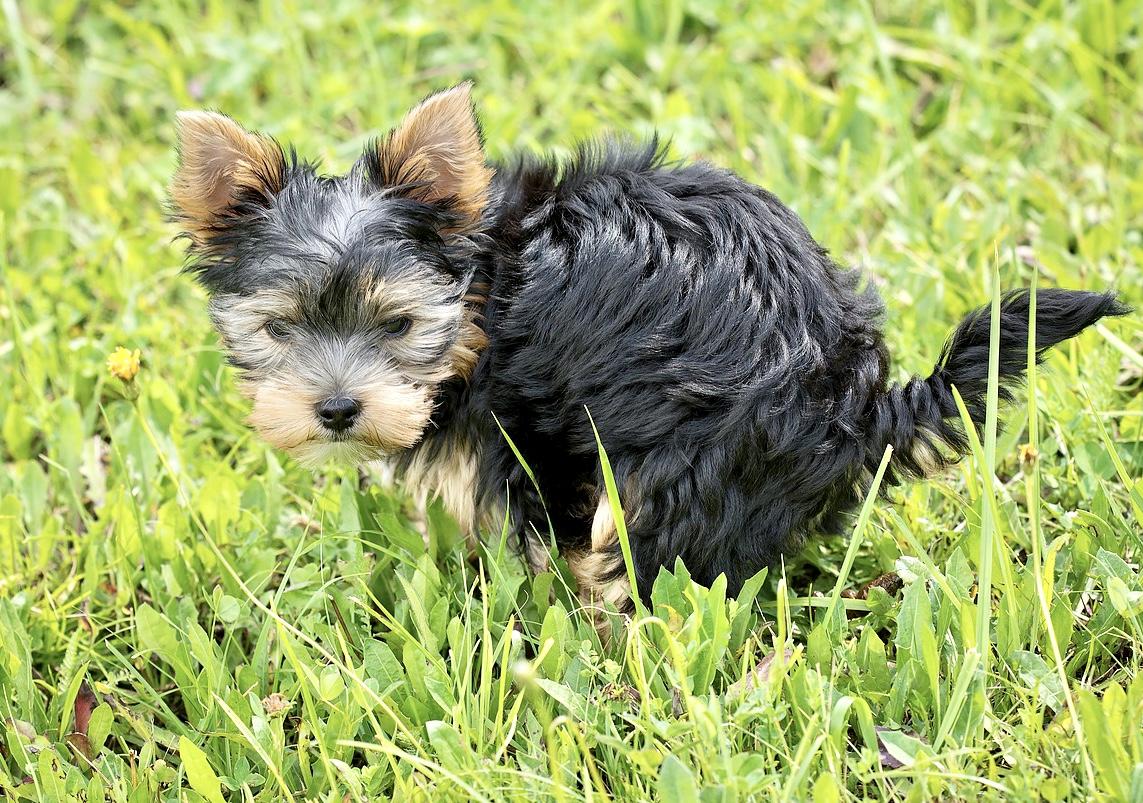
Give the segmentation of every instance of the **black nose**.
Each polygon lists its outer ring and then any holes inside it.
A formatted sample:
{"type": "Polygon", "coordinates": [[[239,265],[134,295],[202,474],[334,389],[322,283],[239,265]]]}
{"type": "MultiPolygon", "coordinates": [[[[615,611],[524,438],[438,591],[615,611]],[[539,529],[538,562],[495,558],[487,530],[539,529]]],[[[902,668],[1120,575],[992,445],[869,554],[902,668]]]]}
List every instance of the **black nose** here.
{"type": "Polygon", "coordinates": [[[361,411],[361,406],[356,400],[345,397],[334,397],[326,400],[317,406],[317,415],[322,421],[325,427],[335,432],[341,432],[351,427],[354,421],[361,411]]]}

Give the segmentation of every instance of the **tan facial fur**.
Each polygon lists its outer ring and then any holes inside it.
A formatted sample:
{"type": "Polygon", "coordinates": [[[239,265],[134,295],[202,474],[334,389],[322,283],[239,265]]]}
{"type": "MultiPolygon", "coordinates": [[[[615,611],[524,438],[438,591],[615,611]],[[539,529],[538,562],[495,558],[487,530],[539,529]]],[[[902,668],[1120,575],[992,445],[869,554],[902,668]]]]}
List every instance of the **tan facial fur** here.
{"type": "Polygon", "coordinates": [[[382,369],[355,373],[353,383],[343,383],[343,392],[359,401],[363,409],[358,421],[342,440],[333,440],[324,432],[314,412],[315,408],[330,393],[317,389],[327,387],[325,379],[303,372],[284,373],[265,380],[247,382],[246,387],[254,402],[249,422],[272,445],[287,451],[301,461],[310,464],[319,463],[331,457],[357,463],[412,447],[419,441],[430,420],[433,407],[429,388],[403,381],[382,369]]]}
{"type": "MultiPolygon", "coordinates": [[[[354,300],[363,335],[314,335],[305,329],[297,293],[275,290],[260,291],[249,296],[217,295],[211,302],[212,317],[226,347],[240,366],[246,367],[242,380],[243,391],[253,402],[250,422],[269,443],[312,465],[331,457],[358,462],[405,450],[419,443],[431,420],[436,389],[442,381],[471,372],[479,344],[470,332],[477,330],[468,307],[460,302],[432,303],[442,291],[425,282],[375,281],[354,300]],[[336,438],[323,428],[315,412],[318,405],[333,394],[354,398],[362,409],[353,427],[336,438]],[[411,322],[408,331],[396,338],[370,337],[374,322],[405,315],[411,322]],[[265,324],[272,319],[298,326],[297,335],[284,342],[268,335],[265,324]]],[[[450,490],[474,480],[473,459],[457,457],[452,464],[435,470],[433,485],[444,495],[454,516],[472,519],[459,500],[472,498],[472,491],[450,490]]]]}
{"type": "Polygon", "coordinates": [[[486,300],[486,287],[473,287],[463,300],[465,305],[460,332],[449,351],[449,361],[456,375],[465,379],[469,378],[474,370],[481,353],[487,345],[488,339],[483,327],[482,317],[476,310],[482,308],[486,300]]]}
{"type": "Polygon", "coordinates": [[[471,294],[458,304],[426,304],[426,300],[443,295],[447,292],[445,287],[426,282],[387,281],[378,279],[362,291],[362,304],[375,310],[374,315],[379,319],[401,315],[409,316],[414,322],[409,334],[392,345],[399,357],[416,360],[438,348],[443,337],[450,340],[446,357],[439,364],[416,372],[417,381],[438,383],[453,377],[469,378],[488,339],[478,322],[471,294]]]}

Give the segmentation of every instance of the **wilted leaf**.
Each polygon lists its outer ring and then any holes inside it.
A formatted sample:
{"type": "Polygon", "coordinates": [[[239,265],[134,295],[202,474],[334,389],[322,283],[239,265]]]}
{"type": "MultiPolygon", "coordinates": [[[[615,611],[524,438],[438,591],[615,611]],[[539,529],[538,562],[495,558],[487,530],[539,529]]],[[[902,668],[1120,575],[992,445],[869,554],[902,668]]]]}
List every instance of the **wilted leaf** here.
{"type": "Polygon", "coordinates": [[[896,769],[913,765],[918,757],[926,752],[926,745],[914,736],[887,728],[877,727],[876,730],[880,749],[879,754],[881,765],[888,769],[896,769]]]}
{"type": "Polygon", "coordinates": [[[91,714],[98,703],[96,696],[85,680],[80,687],[74,702],[74,720],[73,731],[87,737],[91,714]]]}
{"type": "MultiPolygon", "coordinates": [[[[767,683],[770,677],[771,668],[778,653],[772,652],[760,660],[754,669],[740,680],[735,682],[727,689],[726,696],[728,700],[743,696],[758,686],[767,683]]],[[[793,650],[788,649],[783,652],[783,665],[789,665],[794,656],[793,650]]]]}
{"type": "Polygon", "coordinates": [[[858,590],[848,589],[842,592],[842,596],[847,598],[864,600],[868,598],[871,591],[878,589],[891,597],[903,588],[904,582],[898,572],[886,572],[873,580],[858,590]]]}
{"type": "Polygon", "coordinates": [[[65,738],[68,744],[79,753],[90,761],[94,754],[87,736],[79,733],[73,732],[68,734],[65,738]]]}

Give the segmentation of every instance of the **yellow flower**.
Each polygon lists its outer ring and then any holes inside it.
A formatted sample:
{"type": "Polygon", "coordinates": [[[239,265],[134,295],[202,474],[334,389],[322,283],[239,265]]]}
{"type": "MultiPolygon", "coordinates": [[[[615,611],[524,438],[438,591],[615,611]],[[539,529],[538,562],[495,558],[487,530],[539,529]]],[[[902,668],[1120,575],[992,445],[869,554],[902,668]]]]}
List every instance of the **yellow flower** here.
{"type": "Polygon", "coordinates": [[[1039,455],[1037,449],[1028,442],[1019,446],[1019,453],[1021,462],[1026,469],[1030,468],[1037,462],[1039,455]]]}
{"type": "Polygon", "coordinates": [[[126,382],[131,382],[139,372],[141,363],[141,353],[139,349],[130,350],[120,346],[109,355],[107,361],[107,368],[112,375],[126,382]]]}

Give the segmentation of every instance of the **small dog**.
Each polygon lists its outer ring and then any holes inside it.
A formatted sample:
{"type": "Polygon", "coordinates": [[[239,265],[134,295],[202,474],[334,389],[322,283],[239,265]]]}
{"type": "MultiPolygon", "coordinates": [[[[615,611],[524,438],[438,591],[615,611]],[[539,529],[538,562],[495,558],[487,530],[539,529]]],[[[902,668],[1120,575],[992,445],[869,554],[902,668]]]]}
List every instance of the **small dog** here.
{"type": "MultiPolygon", "coordinates": [[[[346,176],[330,177],[219,113],[189,112],[178,115],[179,163],[171,191],[175,218],[190,242],[189,267],[210,294],[210,315],[253,406],[251,423],[271,443],[306,461],[387,459],[411,490],[436,494],[469,535],[507,520],[534,568],[546,566],[548,523],[588,605],[630,607],[630,589],[604,485],[589,410],[608,453],[625,511],[639,594],[646,596],[659,569],[681,557],[696,580],[708,584],[725,573],[729,592],[816,532],[833,532],[867,491],[887,445],[894,447],[885,485],[932,475],[967,451],[952,388],[957,387],[976,426],[984,419],[990,337],[988,309],[976,310],[957,326],[931,375],[888,387],[881,300],[853,271],[836,266],[794,213],[771,194],[711,165],[668,166],[656,142],[585,147],[567,164],[525,157],[506,167],[487,162],[467,83],[426,98],[385,138],[370,145],[346,176]],[[516,445],[536,479],[520,463],[503,433],[516,445]]],[[[1105,317],[1128,312],[1113,294],[1045,289],[1037,294],[1037,355],[1105,317]]],[[[1030,295],[1017,290],[1002,301],[999,370],[1003,386],[1020,381],[1026,360],[1030,295]]]]}

